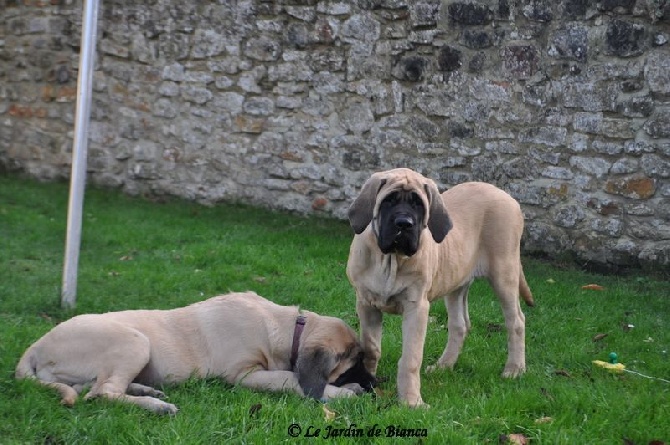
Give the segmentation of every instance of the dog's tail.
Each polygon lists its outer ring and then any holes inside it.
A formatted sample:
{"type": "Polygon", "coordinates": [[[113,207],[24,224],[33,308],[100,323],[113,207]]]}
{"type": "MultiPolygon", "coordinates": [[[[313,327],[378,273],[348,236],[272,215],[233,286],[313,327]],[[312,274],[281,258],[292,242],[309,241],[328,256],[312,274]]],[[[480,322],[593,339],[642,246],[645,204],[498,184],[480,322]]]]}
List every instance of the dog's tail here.
{"type": "Polygon", "coordinates": [[[522,268],[521,267],[520,272],[519,289],[520,295],[528,306],[533,307],[535,304],[531,291],[528,285],[522,268]]]}
{"type": "Polygon", "coordinates": [[[17,365],[15,372],[15,376],[17,379],[36,378],[36,359],[33,350],[32,345],[24,354],[17,365]]]}
{"type": "Polygon", "coordinates": [[[78,392],[72,387],[64,383],[56,382],[49,382],[41,380],[37,375],[37,357],[35,356],[34,345],[32,345],[24,354],[17,365],[15,372],[15,379],[31,379],[44,386],[55,389],[61,394],[61,404],[68,406],[73,406],[78,396],[78,392]]]}

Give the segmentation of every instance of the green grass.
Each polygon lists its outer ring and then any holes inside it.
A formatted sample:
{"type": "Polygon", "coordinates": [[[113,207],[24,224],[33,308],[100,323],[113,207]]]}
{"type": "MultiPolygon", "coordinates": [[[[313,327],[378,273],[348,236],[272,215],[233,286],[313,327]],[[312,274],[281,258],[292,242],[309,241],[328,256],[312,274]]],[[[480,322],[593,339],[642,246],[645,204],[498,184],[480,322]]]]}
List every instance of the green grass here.
{"type": "MultiPolygon", "coordinates": [[[[384,317],[383,354],[378,374],[388,377],[377,395],[330,402],[325,407],[336,415],[327,421],[321,404],[289,394],[259,393],[213,380],[193,381],[164,388],[170,401],[181,409],[175,417],[159,417],[136,407],[100,400],[80,401],[72,408],[62,407],[56,393],[31,382],[13,380],[13,369],[24,350],[57,323],[76,314],[138,308],[174,308],[231,290],[252,290],[280,304],[296,304],[323,314],[341,317],[357,329],[354,292],[346,279],[345,268],[352,233],[345,222],[277,213],[235,205],[204,206],[175,200],[151,201],[98,189],[87,189],[76,309],[70,313],[59,308],[68,188],[66,184],[42,184],[0,174],[0,444],[155,444],[271,443],[299,441],[288,435],[289,425],[299,424],[303,436],[311,425],[324,436],[326,428],[382,428],[382,438],[333,438],[330,443],[389,443],[384,427],[426,428],[428,439],[400,438],[405,443],[494,444],[508,434],[521,434],[538,444],[620,444],[625,439],[640,445],[655,439],[670,442],[670,384],[628,373],[615,375],[594,366],[591,360],[604,359],[614,350],[629,369],[670,381],[669,346],[670,285],[662,277],[594,275],[532,259],[524,259],[526,274],[538,306],[524,309],[527,321],[527,373],[517,381],[500,378],[507,352],[501,309],[485,282],[476,282],[470,293],[470,311],[473,327],[455,370],[422,375],[422,394],[430,410],[409,410],[395,399],[395,378],[401,346],[400,316],[384,317]],[[582,290],[583,284],[602,284],[604,291],[582,290]],[[596,342],[597,334],[608,334],[596,342]]],[[[432,306],[423,365],[435,362],[446,343],[446,311],[441,301],[432,306]]]]}

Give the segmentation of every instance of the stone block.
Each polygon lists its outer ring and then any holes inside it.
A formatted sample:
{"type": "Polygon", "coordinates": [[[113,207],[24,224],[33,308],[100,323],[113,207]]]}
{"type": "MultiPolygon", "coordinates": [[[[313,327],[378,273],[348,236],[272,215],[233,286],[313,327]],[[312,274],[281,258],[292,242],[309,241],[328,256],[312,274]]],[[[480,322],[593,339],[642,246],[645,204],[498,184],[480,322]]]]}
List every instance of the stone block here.
{"type": "Polygon", "coordinates": [[[670,138],[670,108],[664,108],[658,108],[650,118],[643,124],[644,131],[651,137],[656,139],[659,138],[670,138]]]}
{"type": "Polygon", "coordinates": [[[258,61],[269,62],[276,61],[280,58],[282,50],[281,43],[274,38],[267,36],[262,36],[258,37],[252,38],[246,42],[244,49],[244,55],[250,58],[258,61]]]}
{"type": "Polygon", "coordinates": [[[608,25],[606,33],[606,49],[609,54],[621,57],[630,57],[642,55],[647,46],[645,42],[646,38],[645,28],[641,25],[629,22],[623,20],[615,19],[608,25]]]}
{"type": "Polygon", "coordinates": [[[453,23],[464,25],[488,25],[493,20],[493,11],[488,6],[477,3],[456,2],[449,4],[447,12],[449,20],[453,23]]]}
{"type": "Polygon", "coordinates": [[[587,174],[593,175],[597,178],[601,179],[605,178],[611,167],[611,162],[602,158],[594,158],[582,156],[572,156],[569,160],[569,165],[587,174]]]}
{"type": "Polygon", "coordinates": [[[430,26],[435,26],[437,23],[437,18],[441,3],[439,0],[420,0],[422,1],[411,2],[409,6],[410,16],[409,24],[414,28],[430,26]]]}
{"type": "Polygon", "coordinates": [[[549,55],[560,59],[573,60],[580,62],[586,62],[588,53],[588,31],[586,27],[580,25],[567,27],[557,30],[550,39],[550,45],[548,51],[549,55]]]}
{"type": "Polygon", "coordinates": [[[634,199],[641,199],[645,200],[650,198],[656,193],[656,181],[651,178],[643,176],[631,176],[633,177],[619,178],[613,178],[606,181],[605,186],[605,192],[615,195],[619,195],[634,199]]]}
{"type": "Polygon", "coordinates": [[[651,92],[663,95],[670,95],[670,56],[667,51],[655,50],[648,54],[644,69],[644,76],[649,86],[651,92]]]}
{"type": "Polygon", "coordinates": [[[505,71],[514,78],[519,79],[526,79],[532,77],[538,69],[539,56],[535,47],[531,45],[510,45],[503,48],[501,54],[505,71]]]}
{"type": "Polygon", "coordinates": [[[641,167],[646,176],[653,178],[670,178],[670,159],[666,157],[665,158],[655,154],[644,154],[641,159],[641,167]]]}

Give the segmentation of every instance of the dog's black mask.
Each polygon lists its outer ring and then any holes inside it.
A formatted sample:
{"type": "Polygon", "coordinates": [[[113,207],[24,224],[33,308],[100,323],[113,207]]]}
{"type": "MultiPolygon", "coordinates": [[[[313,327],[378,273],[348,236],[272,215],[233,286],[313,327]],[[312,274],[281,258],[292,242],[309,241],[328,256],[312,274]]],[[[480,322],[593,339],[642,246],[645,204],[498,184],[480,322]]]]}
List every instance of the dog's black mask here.
{"type": "Polygon", "coordinates": [[[353,366],[339,376],[333,384],[334,386],[341,387],[350,383],[357,383],[367,392],[371,392],[376,385],[377,379],[373,375],[368,372],[363,363],[363,354],[361,354],[354,366],[353,366]]]}
{"type": "Polygon", "coordinates": [[[420,197],[414,192],[401,190],[390,194],[381,202],[379,210],[378,245],[383,254],[400,253],[407,256],[412,256],[418,251],[420,236],[423,226],[423,221],[425,213],[425,207],[420,197]]]}

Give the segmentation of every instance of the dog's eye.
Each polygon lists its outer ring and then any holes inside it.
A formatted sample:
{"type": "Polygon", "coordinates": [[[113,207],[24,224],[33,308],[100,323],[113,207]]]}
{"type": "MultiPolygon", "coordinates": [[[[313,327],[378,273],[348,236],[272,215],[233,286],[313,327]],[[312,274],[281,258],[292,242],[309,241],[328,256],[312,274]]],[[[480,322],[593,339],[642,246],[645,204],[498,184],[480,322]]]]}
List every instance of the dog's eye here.
{"type": "Polygon", "coordinates": [[[393,193],[389,195],[384,199],[383,203],[392,206],[398,204],[400,200],[399,194],[395,193],[393,193]]]}
{"type": "Polygon", "coordinates": [[[414,207],[421,207],[423,206],[423,202],[420,197],[416,193],[412,193],[409,200],[411,206],[412,205],[414,207]]]}

